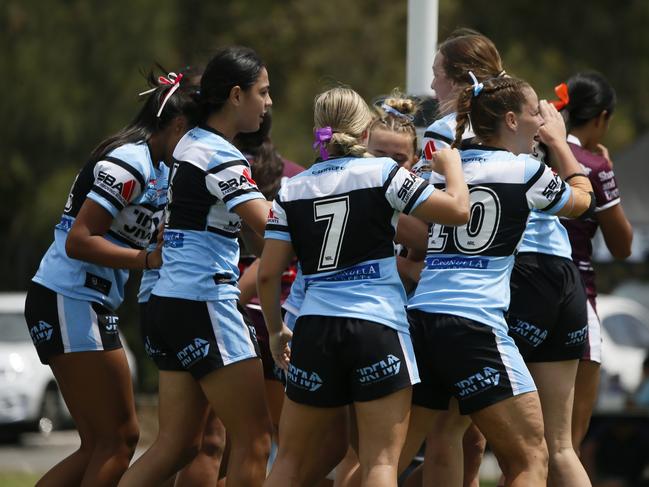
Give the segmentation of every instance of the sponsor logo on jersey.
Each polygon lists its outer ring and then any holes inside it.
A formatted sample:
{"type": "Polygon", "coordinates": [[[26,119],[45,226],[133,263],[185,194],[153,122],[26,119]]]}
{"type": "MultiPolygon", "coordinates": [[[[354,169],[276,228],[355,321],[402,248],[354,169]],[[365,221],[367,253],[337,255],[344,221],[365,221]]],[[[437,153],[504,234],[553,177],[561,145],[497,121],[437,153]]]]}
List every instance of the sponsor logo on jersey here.
{"type": "Polygon", "coordinates": [[[555,194],[562,184],[560,180],[555,176],[555,178],[551,180],[541,194],[549,200],[553,200],[553,195],[555,194]]]}
{"type": "Polygon", "coordinates": [[[251,185],[255,188],[256,184],[246,173],[247,169],[244,169],[244,172],[241,176],[217,182],[219,187],[224,196],[225,196],[238,190],[242,186],[251,185]]]}
{"type": "Polygon", "coordinates": [[[182,248],[184,245],[184,233],[180,232],[165,230],[163,236],[164,243],[164,247],[169,248],[182,248]]]}
{"type": "Polygon", "coordinates": [[[585,325],[584,327],[578,330],[570,332],[567,339],[565,343],[566,346],[570,346],[581,345],[585,343],[588,337],[588,325],[585,325]]]}
{"type": "Polygon", "coordinates": [[[326,167],[312,171],[313,176],[314,175],[320,175],[324,173],[335,171],[340,171],[345,169],[344,167],[338,166],[326,166],[326,167]]]}
{"type": "Polygon", "coordinates": [[[602,189],[605,190],[610,190],[616,188],[616,181],[612,179],[602,184],[602,189]]]}
{"type": "Polygon", "coordinates": [[[354,266],[329,275],[310,278],[305,278],[305,282],[314,281],[325,281],[330,282],[349,281],[373,279],[377,279],[381,277],[380,264],[377,262],[354,266]]]}
{"type": "Polygon", "coordinates": [[[400,200],[406,203],[408,202],[415,190],[415,184],[417,180],[417,176],[413,173],[409,172],[407,176],[402,183],[398,191],[397,196],[400,200]]]}
{"type": "Polygon", "coordinates": [[[210,346],[209,342],[201,338],[196,338],[177,353],[177,357],[183,367],[187,368],[206,357],[208,354],[210,346]]]}
{"type": "Polygon", "coordinates": [[[250,185],[255,186],[257,185],[251,175],[250,169],[246,168],[243,171],[243,175],[246,179],[250,185]]]}
{"type": "Polygon", "coordinates": [[[101,187],[108,189],[110,193],[121,198],[126,203],[130,202],[132,196],[135,188],[136,182],[133,178],[124,182],[118,180],[111,174],[105,171],[99,171],[97,178],[97,184],[101,187]]]}
{"type": "Polygon", "coordinates": [[[517,319],[515,324],[510,324],[510,331],[517,334],[522,339],[534,347],[537,347],[544,342],[548,335],[548,330],[543,330],[536,326],[527,322],[517,319]]]}
{"type": "Polygon", "coordinates": [[[319,375],[315,372],[311,372],[303,370],[290,363],[287,375],[287,380],[296,387],[310,392],[314,392],[322,386],[323,382],[319,375]]]}
{"type": "Polygon", "coordinates": [[[496,386],[499,384],[500,374],[497,370],[491,367],[484,367],[482,371],[476,373],[456,383],[455,386],[459,393],[459,398],[467,398],[496,386]]]}
{"type": "Polygon", "coordinates": [[[619,198],[619,190],[620,189],[616,188],[611,190],[606,190],[605,189],[604,194],[607,200],[615,200],[613,199],[619,198]]]}
{"type": "Polygon", "coordinates": [[[433,155],[437,150],[433,140],[429,140],[426,144],[424,148],[424,155],[425,159],[429,161],[433,159],[433,155]]]}
{"type": "Polygon", "coordinates": [[[147,184],[146,188],[143,193],[143,199],[147,202],[151,203],[155,203],[162,194],[166,193],[166,190],[157,188],[158,181],[155,179],[151,179],[147,184]]]}
{"type": "Polygon", "coordinates": [[[270,208],[269,211],[267,218],[267,223],[274,224],[280,224],[279,219],[275,213],[274,212],[272,208],[270,208]]]}
{"type": "Polygon", "coordinates": [[[368,366],[356,369],[358,381],[362,384],[369,384],[379,382],[399,374],[401,364],[401,360],[397,357],[389,353],[386,358],[368,366]]]}
{"type": "Polygon", "coordinates": [[[54,228],[67,232],[71,229],[71,227],[74,221],[74,219],[68,216],[64,215],[63,214],[60,221],[54,228]]]}
{"type": "Polygon", "coordinates": [[[130,241],[142,247],[147,245],[153,238],[157,231],[158,226],[162,217],[162,210],[153,211],[143,206],[137,205],[131,205],[126,208],[116,217],[114,226],[119,234],[125,237],[130,241]]]}
{"type": "Polygon", "coordinates": [[[38,322],[38,324],[30,328],[29,331],[34,345],[39,345],[48,341],[52,340],[53,330],[53,326],[42,320],[38,322]]]}
{"type": "Polygon", "coordinates": [[[489,260],[485,258],[453,257],[439,257],[431,256],[426,258],[426,265],[427,269],[486,269],[489,265],[489,260]]]}
{"type": "Polygon", "coordinates": [[[614,177],[614,173],[611,169],[610,171],[600,171],[598,174],[600,181],[606,181],[613,178],[614,177]]]}

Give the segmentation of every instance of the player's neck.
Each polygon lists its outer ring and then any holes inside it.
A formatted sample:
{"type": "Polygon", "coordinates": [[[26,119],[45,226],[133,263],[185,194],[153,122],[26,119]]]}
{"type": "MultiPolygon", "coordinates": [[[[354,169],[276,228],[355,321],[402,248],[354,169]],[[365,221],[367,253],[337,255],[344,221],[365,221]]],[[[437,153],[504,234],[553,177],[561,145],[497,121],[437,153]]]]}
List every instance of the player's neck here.
{"type": "Polygon", "coordinates": [[[216,130],[224,136],[227,140],[232,141],[237,134],[238,133],[234,119],[228,112],[225,106],[221,111],[213,113],[206,119],[206,125],[216,130]]]}
{"type": "Polygon", "coordinates": [[[574,128],[570,131],[570,135],[572,135],[580,141],[580,145],[584,148],[591,151],[595,149],[597,145],[597,141],[593,140],[589,126],[587,124],[580,127],[574,128]]]}

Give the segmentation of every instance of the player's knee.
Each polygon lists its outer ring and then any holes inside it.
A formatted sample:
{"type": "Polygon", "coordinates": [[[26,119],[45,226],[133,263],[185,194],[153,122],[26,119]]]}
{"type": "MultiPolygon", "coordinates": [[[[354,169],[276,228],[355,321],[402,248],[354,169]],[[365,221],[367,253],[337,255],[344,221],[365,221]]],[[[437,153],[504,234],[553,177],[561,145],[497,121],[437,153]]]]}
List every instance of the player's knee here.
{"type": "Polygon", "coordinates": [[[542,433],[540,435],[531,432],[530,436],[523,438],[519,444],[512,445],[507,453],[501,460],[501,467],[506,477],[513,477],[521,472],[528,471],[543,472],[547,475],[549,456],[548,448],[542,433]]]}

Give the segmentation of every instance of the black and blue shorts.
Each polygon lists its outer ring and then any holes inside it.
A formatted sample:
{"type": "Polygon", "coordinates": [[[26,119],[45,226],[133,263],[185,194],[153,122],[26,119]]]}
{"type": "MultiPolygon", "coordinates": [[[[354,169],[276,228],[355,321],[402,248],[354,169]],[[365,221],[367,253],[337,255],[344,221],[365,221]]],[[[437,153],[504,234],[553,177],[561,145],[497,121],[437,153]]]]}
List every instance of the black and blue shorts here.
{"type": "Polygon", "coordinates": [[[358,401],[369,401],[383,397],[419,382],[418,372],[411,341],[408,334],[378,323],[355,318],[307,315],[298,317],[293,333],[290,364],[287,376],[287,395],[292,401],[317,407],[339,407],[358,401]]]}
{"type": "Polygon", "coordinates": [[[501,401],[524,393],[537,391],[530,373],[512,339],[507,333],[504,326],[492,326],[459,316],[426,312],[415,309],[408,311],[411,335],[422,381],[413,388],[413,404],[433,410],[448,410],[451,397],[457,398],[461,414],[470,414],[501,401]]]}
{"type": "Polygon", "coordinates": [[[585,288],[578,270],[571,259],[536,253],[522,253],[517,256],[510,283],[511,301],[507,317],[509,333],[514,339],[526,362],[548,362],[581,359],[588,341],[589,321],[585,288]]]}
{"type": "Polygon", "coordinates": [[[143,325],[144,342],[147,353],[154,361],[160,370],[179,371],[189,371],[197,380],[218,369],[240,361],[260,357],[254,328],[244,317],[236,300],[210,301],[199,301],[151,295],[146,310],[146,321],[143,325]]]}
{"type": "Polygon", "coordinates": [[[32,281],[29,286],[25,304],[25,316],[31,337],[42,363],[47,365],[52,356],[77,352],[98,351],[107,351],[122,348],[118,327],[118,317],[113,311],[98,303],[67,297],[32,281]]]}

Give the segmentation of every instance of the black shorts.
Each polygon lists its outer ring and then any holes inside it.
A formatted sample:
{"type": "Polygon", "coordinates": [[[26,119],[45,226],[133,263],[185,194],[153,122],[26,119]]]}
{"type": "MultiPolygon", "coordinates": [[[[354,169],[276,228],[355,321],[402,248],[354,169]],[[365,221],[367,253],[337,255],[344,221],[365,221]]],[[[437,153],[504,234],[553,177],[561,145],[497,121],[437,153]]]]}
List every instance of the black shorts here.
{"type": "Polygon", "coordinates": [[[113,311],[97,303],[66,297],[35,282],[30,282],[25,304],[25,317],[32,340],[36,348],[41,362],[47,365],[52,356],[76,352],[97,351],[106,351],[122,348],[118,327],[118,317],[113,311]]]}
{"type": "Polygon", "coordinates": [[[410,323],[410,331],[422,382],[413,387],[413,404],[430,409],[447,410],[451,396],[457,399],[461,414],[469,414],[511,397],[536,390],[533,380],[511,337],[505,331],[470,319],[451,315],[427,313],[419,310],[410,310],[408,314],[410,323]]]}
{"type": "Polygon", "coordinates": [[[259,357],[259,351],[253,326],[245,320],[240,308],[235,300],[218,301],[197,301],[151,295],[146,312],[146,321],[143,327],[145,348],[160,370],[179,371],[189,371],[195,379],[199,379],[220,368],[243,360],[259,357]]]}
{"type": "Polygon", "coordinates": [[[270,350],[269,341],[269,337],[262,311],[259,305],[248,304],[245,308],[248,317],[255,330],[263,367],[265,380],[283,381],[283,371],[275,364],[270,350]]]}
{"type": "Polygon", "coordinates": [[[298,318],[291,343],[291,358],[287,379],[287,395],[292,401],[317,407],[339,407],[353,402],[375,400],[410,386],[419,381],[411,340],[408,334],[371,321],[353,318],[308,315],[298,318]]]}
{"type": "Polygon", "coordinates": [[[533,253],[522,253],[517,256],[510,283],[511,293],[511,301],[507,317],[510,334],[514,339],[526,362],[547,362],[580,359],[583,355],[588,338],[588,326],[587,299],[584,285],[578,270],[571,260],[555,256],[533,253]]]}

